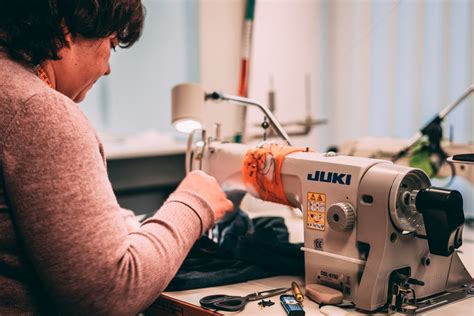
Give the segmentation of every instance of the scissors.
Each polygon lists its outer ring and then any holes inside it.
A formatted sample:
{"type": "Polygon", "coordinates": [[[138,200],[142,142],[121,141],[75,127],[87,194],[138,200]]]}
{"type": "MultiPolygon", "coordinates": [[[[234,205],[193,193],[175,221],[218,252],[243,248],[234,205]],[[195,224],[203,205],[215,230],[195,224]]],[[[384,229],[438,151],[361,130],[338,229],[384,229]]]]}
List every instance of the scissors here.
{"type": "Polygon", "coordinates": [[[201,298],[199,302],[204,307],[211,309],[234,312],[237,312],[243,310],[248,301],[254,301],[266,298],[287,292],[291,288],[278,288],[274,289],[260,292],[252,293],[246,296],[233,296],[221,294],[215,295],[211,295],[201,298]]]}

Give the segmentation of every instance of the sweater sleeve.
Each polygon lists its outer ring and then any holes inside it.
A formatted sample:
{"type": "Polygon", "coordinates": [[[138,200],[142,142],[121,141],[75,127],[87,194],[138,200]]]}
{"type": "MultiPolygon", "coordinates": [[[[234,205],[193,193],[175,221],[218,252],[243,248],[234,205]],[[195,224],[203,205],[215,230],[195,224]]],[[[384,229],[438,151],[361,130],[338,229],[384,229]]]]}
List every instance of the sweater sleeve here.
{"type": "Polygon", "coordinates": [[[135,231],[139,229],[140,225],[139,221],[135,218],[135,213],[132,211],[127,209],[121,208],[120,209],[121,215],[126,225],[128,233],[129,232],[130,233],[135,231]]]}
{"type": "Polygon", "coordinates": [[[57,93],[46,93],[30,98],[18,113],[5,134],[3,141],[3,158],[4,180],[16,227],[26,253],[44,287],[61,312],[76,314],[135,314],[149,306],[160,294],[171,280],[191,247],[203,230],[209,229],[213,221],[213,210],[203,198],[190,192],[176,192],[153,217],[145,221],[135,230],[130,233],[112,190],[93,130],[80,110],[71,102],[57,93]]]}

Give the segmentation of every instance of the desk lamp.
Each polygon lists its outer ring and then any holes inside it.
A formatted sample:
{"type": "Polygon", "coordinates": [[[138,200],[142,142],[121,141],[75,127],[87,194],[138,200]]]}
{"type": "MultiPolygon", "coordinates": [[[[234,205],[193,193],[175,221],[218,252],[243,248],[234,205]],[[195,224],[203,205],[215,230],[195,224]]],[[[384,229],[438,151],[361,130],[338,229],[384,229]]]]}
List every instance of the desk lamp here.
{"type": "Polygon", "coordinates": [[[260,109],[279,135],[285,140],[288,145],[291,145],[289,137],[280,124],[269,110],[268,108],[252,100],[247,98],[229,95],[218,92],[205,93],[201,86],[191,83],[183,83],[175,86],[172,90],[172,122],[176,129],[181,132],[190,133],[194,130],[202,128],[205,112],[205,101],[209,100],[220,101],[227,101],[231,103],[243,106],[254,106],[260,109]]]}

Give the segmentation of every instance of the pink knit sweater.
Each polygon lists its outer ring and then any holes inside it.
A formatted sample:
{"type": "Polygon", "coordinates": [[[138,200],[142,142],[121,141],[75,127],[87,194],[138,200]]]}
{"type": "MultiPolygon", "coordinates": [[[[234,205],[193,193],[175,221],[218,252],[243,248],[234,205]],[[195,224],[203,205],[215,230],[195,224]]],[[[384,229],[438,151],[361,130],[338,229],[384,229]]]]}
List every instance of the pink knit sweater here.
{"type": "Polygon", "coordinates": [[[212,225],[214,219],[211,206],[198,195],[185,191],[175,192],[155,215],[140,225],[133,217],[118,205],[107,176],[103,149],[91,125],[78,106],[65,96],[51,89],[33,74],[31,70],[9,59],[4,53],[0,53],[0,314],[24,312],[42,313],[131,315],[143,310],[157,298],[173,277],[195,240],[212,225]]]}

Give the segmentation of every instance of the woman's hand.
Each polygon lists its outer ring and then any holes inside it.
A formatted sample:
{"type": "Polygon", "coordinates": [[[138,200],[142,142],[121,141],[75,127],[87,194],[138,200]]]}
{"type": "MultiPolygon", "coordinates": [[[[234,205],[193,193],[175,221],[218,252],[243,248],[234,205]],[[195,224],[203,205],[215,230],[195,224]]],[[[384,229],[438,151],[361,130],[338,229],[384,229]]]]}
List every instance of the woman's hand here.
{"type": "Polygon", "coordinates": [[[185,190],[190,191],[199,195],[210,205],[214,213],[215,221],[217,221],[224,217],[227,213],[233,210],[233,203],[228,199],[223,191],[214,177],[207,175],[204,171],[196,170],[189,173],[181,182],[176,191],[185,190]]]}

